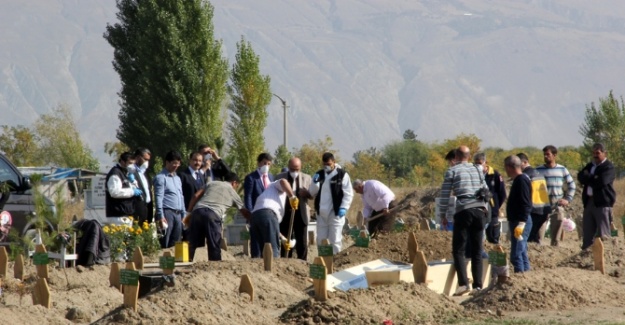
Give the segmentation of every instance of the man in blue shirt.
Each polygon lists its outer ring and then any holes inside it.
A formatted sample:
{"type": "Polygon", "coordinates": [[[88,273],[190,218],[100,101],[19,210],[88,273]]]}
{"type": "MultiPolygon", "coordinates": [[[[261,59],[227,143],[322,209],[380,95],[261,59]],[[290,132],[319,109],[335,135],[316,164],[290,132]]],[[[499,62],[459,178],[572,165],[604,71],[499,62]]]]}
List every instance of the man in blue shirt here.
{"type": "Polygon", "coordinates": [[[163,236],[160,240],[162,248],[166,248],[173,247],[177,241],[181,240],[182,228],[181,222],[185,209],[181,180],[175,172],[181,163],[181,154],[176,151],[171,151],[166,154],[165,161],[165,167],[154,179],[154,188],[156,208],[155,221],[163,236]]]}

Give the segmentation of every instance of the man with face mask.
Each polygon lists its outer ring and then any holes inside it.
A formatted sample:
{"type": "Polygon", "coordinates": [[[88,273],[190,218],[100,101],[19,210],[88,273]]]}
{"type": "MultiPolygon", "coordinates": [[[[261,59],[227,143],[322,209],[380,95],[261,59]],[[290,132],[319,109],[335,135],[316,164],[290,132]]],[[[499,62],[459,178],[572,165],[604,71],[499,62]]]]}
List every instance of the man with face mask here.
{"type": "Polygon", "coordinates": [[[130,178],[134,178],[135,168],[135,160],[130,152],[125,152],[121,154],[117,164],[110,170],[106,177],[105,194],[105,210],[106,216],[111,223],[119,224],[127,222],[122,219],[134,214],[134,200],[142,196],[143,192],[137,188],[133,188],[128,175],[132,175],[130,178]]]}
{"type": "Polygon", "coordinates": [[[323,169],[318,171],[312,178],[312,183],[309,188],[309,194],[315,198],[314,203],[317,216],[317,244],[320,245],[323,239],[328,239],[333,247],[334,254],[340,252],[342,244],[342,229],[345,222],[345,217],[352,201],[353,195],[353,191],[350,178],[346,171],[336,164],[332,153],[327,152],[322,155],[323,169]]]}
{"type": "Polygon", "coordinates": [[[226,177],[231,171],[225,163],[218,155],[216,151],[205,144],[203,144],[198,147],[198,151],[202,154],[204,159],[202,166],[200,170],[204,174],[204,178],[207,183],[211,181],[217,180],[224,181],[226,177]]]}
{"type": "MultiPolygon", "coordinates": [[[[295,250],[299,259],[303,260],[307,260],[308,241],[308,234],[307,227],[310,220],[310,208],[308,204],[309,195],[307,190],[311,183],[311,176],[301,172],[301,160],[297,157],[292,157],[288,163],[288,170],[277,175],[275,179],[286,179],[291,185],[294,193],[299,199],[299,207],[295,212],[293,220],[292,233],[292,238],[287,238],[288,240],[295,239],[295,247],[290,249],[287,254],[285,249],[281,250],[281,257],[287,257],[291,258],[293,255],[293,250],[295,250]]],[[[284,216],[280,224],[280,233],[287,237],[290,229],[292,209],[289,204],[285,204],[285,209],[284,216]]]]}
{"type": "Polygon", "coordinates": [[[151,153],[149,149],[145,148],[137,148],[134,153],[136,172],[136,180],[142,192],[141,198],[134,201],[135,213],[140,225],[144,222],[152,223],[153,219],[153,202],[152,200],[153,196],[151,190],[152,186],[150,178],[145,175],[149,167],[149,162],[151,158],[151,153]]]}
{"type": "MultiPolygon", "coordinates": [[[[253,211],[254,206],[258,197],[263,193],[266,188],[268,188],[270,183],[274,181],[274,176],[268,172],[273,160],[272,156],[268,153],[261,153],[257,158],[257,170],[247,175],[244,180],[244,202],[245,208],[249,211],[253,211]]],[[[251,236],[250,241],[251,245],[250,249],[252,257],[260,257],[261,251],[261,247],[259,246],[252,233],[250,233],[251,236]]]]}

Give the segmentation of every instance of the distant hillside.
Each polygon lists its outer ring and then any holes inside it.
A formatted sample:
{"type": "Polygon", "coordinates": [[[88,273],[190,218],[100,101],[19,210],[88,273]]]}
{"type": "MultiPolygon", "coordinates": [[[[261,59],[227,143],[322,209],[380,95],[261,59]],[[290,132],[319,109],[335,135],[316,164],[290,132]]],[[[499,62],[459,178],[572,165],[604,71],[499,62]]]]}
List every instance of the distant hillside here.
{"type": "MultiPolygon", "coordinates": [[[[289,147],[300,146],[308,141],[331,136],[343,159],[349,159],[354,151],[400,139],[404,130],[413,129],[421,140],[432,141],[453,137],[461,132],[478,134],[486,146],[579,145],[582,139],[578,132],[586,105],[614,89],[616,95],[624,94],[625,6],[619,1],[469,1],[286,1],[220,0],[211,2],[215,7],[214,25],[217,36],[224,40],[224,53],[232,64],[237,42],[244,34],[261,58],[262,72],[271,76],[273,91],[287,100],[289,107],[289,147]]],[[[103,162],[111,161],[103,152],[103,142],[114,140],[117,125],[119,79],[112,67],[112,49],[102,37],[107,22],[115,22],[115,1],[40,0],[34,1],[5,0],[0,11],[0,102],[1,124],[27,125],[59,103],[67,103],[75,110],[82,134],[103,162]]],[[[270,121],[265,132],[267,146],[272,152],[282,141],[282,106],[275,97],[269,108],[270,121]]]]}

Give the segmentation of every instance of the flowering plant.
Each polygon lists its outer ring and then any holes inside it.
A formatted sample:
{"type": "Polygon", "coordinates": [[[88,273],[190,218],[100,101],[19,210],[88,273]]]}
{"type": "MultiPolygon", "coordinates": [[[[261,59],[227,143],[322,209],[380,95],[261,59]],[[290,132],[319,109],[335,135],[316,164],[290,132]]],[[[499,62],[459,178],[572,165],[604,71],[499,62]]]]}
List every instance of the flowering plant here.
{"type": "Polygon", "coordinates": [[[111,258],[112,261],[126,260],[131,257],[136,247],[140,247],[144,256],[149,256],[157,253],[160,249],[160,245],[158,238],[155,224],[149,224],[144,221],[141,225],[131,216],[129,218],[133,225],[107,225],[103,227],[103,231],[109,239],[110,244],[111,258]]]}

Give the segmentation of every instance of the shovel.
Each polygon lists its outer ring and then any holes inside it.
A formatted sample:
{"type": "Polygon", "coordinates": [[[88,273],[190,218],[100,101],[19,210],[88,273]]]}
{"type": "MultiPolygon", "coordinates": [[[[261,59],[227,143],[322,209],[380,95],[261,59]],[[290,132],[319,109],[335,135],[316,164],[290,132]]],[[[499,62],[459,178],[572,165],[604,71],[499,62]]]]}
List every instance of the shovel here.
{"type": "Polygon", "coordinates": [[[295,246],[296,241],[295,239],[291,239],[293,226],[294,223],[295,209],[292,209],[291,214],[288,234],[286,238],[287,238],[283,245],[286,251],[289,252],[291,248],[295,246]]]}

